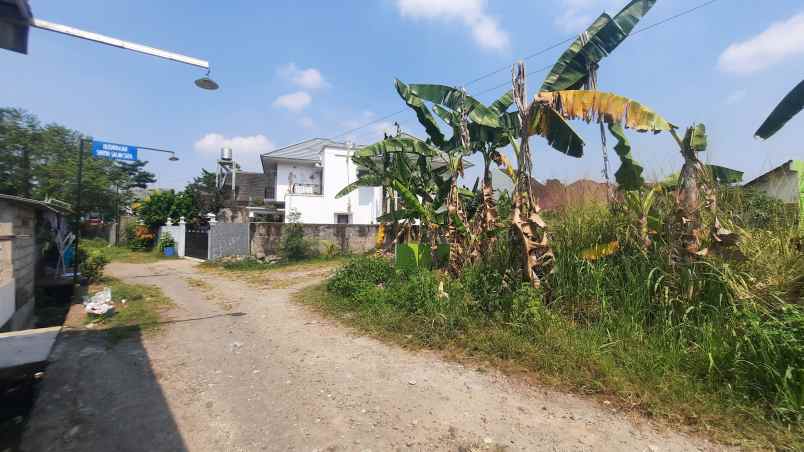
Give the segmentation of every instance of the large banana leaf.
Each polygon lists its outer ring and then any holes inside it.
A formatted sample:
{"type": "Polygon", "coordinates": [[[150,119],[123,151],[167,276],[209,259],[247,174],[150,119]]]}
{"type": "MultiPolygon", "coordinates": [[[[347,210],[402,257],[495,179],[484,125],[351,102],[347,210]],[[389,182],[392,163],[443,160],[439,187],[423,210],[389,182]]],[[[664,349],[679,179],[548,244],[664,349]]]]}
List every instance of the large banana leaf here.
{"type": "Polygon", "coordinates": [[[395,82],[396,89],[400,96],[410,108],[414,110],[418,120],[422,125],[433,143],[437,146],[442,146],[445,142],[444,136],[437,124],[435,119],[430,112],[423,100],[412,92],[409,87],[397,79],[395,82]]]}
{"type": "Polygon", "coordinates": [[[608,126],[609,130],[618,141],[614,148],[621,161],[621,165],[615,173],[615,179],[619,187],[625,190],[636,190],[640,188],[644,185],[644,180],[642,176],[643,169],[633,158],[631,151],[631,145],[624,133],[622,126],[616,122],[608,126]]]}
{"type": "Polygon", "coordinates": [[[348,194],[360,187],[377,187],[383,185],[383,176],[370,174],[358,178],[356,181],[349,184],[336,194],[335,198],[339,198],[348,194]]]}
{"type": "Polygon", "coordinates": [[[376,157],[392,153],[408,153],[421,156],[432,157],[439,155],[439,151],[429,145],[425,142],[418,139],[403,137],[396,137],[392,138],[388,138],[368,146],[361,148],[354,153],[354,158],[372,157],[376,157]]]}
{"type": "Polygon", "coordinates": [[[589,76],[589,68],[596,65],[619,45],[630,33],[636,24],[655,4],[656,0],[632,0],[613,18],[604,13],[583,32],[577,38],[558,60],[546,78],[540,91],[556,91],[580,88],[586,81],[589,76]]]}
{"type": "Polygon", "coordinates": [[[458,111],[461,107],[462,102],[466,102],[469,111],[468,115],[470,120],[477,123],[491,127],[497,127],[499,124],[497,119],[498,115],[494,110],[484,105],[479,101],[458,89],[444,85],[430,84],[412,84],[408,86],[415,95],[434,104],[448,108],[453,111],[458,111]]]}
{"type": "Polygon", "coordinates": [[[431,222],[433,217],[432,213],[422,205],[417,197],[407,187],[397,180],[391,180],[391,187],[399,193],[403,200],[406,208],[416,212],[423,221],[431,222]]]}
{"type": "Polygon", "coordinates": [[[529,129],[529,133],[539,135],[545,138],[550,146],[559,151],[570,156],[578,158],[582,156],[585,143],[583,140],[556,110],[542,104],[534,115],[529,129]]]}
{"type": "Polygon", "coordinates": [[[755,133],[755,136],[767,139],[773,135],[779,130],[791,119],[797,114],[804,109],[804,79],[794,88],[789,92],[775,108],[755,133]]]}
{"type": "Polygon", "coordinates": [[[641,132],[653,132],[668,131],[676,127],[651,109],[636,101],[612,93],[586,90],[567,90],[569,91],[543,92],[538,94],[537,101],[550,106],[567,119],[580,119],[587,122],[596,121],[602,121],[608,124],[615,123],[620,123],[625,127],[641,132]]]}
{"type": "Polygon", "coordinates": [[[491,104],[489,108],[499,115],[504,114],[507,110],[513,103],[513,90],[508,90],[505,94],[491,104]]]}

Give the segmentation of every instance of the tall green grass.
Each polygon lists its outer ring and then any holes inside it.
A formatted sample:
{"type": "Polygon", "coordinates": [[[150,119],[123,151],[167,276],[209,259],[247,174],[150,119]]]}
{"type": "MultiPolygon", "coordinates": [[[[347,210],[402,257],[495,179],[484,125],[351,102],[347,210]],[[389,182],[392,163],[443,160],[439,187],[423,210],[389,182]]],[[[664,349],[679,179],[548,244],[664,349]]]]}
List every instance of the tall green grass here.
{"type": "Polygon", "coordinates": [[[804,447],[804,307],[801,297],[804,280],[804,259],[797,247],[798,232],[790,213],[767,200],[752,198],[740,192],[725,192],[721,200],[720,222],[740,232],[739,252],[725,257],[712,256],[689,262],[674,261],[672,245],[661,230],[661,220],[672,214],[670,195],[665,193],[652,212],[654,227],[659,229],[650,248],[645,251],[635,237],[629,212],[592,205],[550,215],[551,241],[555,251],[555,267],[542,290],[523,285],[508,234],[501,234],[494,251],[455,279],[439,272],[401,273],[381,259],[363,257],[350,261],[329,280],[327,293],[312,288],[304,297],[321,308],[348,315],[349,321],[371,332],[422,346],[452,349],[535,370],[547,381],[580,392],[604,395],[641,412],[699,429],[720,432],[717,437],[760,446],[771,444],[783,448],[804,447]],[[582,258],[586,249],[616,240],[620,245],[618,252],[592,260],[582,258]]]}

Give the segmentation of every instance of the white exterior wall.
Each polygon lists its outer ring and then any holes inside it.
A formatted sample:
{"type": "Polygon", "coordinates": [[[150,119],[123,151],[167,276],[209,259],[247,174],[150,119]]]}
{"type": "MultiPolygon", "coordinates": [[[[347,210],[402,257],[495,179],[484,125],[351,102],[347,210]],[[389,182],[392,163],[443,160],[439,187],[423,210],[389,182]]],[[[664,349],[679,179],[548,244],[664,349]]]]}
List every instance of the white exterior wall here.
{"type": "MultiPolygon", "coordinates": [[[[336,214],[350,214],[350,224],[377,224],[377,217],[382,213],[382,187],[362,187],[337,200],[334,196],[348,184],[354,182],[357,177],[357,167],[350,159],[354,150],[330,147],[325,147],[322,153],[323,178],[322,195],[305,195],[288,193],[288,176],[292,165],[279,163],[277,169],[277,195],[283,194],[285,203],[286,220],[291,209],[297,209],[301,214],[301,223],[331,224],[336,222],[336,214]]],[[[301,171],[302,165],[296,165],[298,174],[306,174],[301,171]]],[[[311,171],[317,170],[314,165],[310,165],[311,171]]],[[[309,183],[297,180],[298,183],[309,183]]]]}
{"type": "Polygon", "coordinates": [[[318,172],[319,168],[315,167],[313,163],[289,163],[281,162],[277,164],[277,185],[276,196],[279,200],[283,199],[290,189],[291,183],[306,184],[320,184],[319,176],[318,172]]]}

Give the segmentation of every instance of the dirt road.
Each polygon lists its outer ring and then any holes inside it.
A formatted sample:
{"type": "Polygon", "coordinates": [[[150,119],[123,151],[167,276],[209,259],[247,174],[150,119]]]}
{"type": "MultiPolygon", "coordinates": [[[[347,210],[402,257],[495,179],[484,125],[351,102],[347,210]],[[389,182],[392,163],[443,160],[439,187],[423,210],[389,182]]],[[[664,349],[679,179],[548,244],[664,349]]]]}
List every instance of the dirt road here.
{"type": "Polygon", "coordinates": [[[495,372],[483,372],[441,360],[436,354],[407,351],[357,335],[290,301],[291,292],[322,278],[322,274],[273,273],[277,289],[259,289],[221,275],[200,272],[191,261],[179,260],[147,265],[113,264],[108,267],[109,274],[130,282],[158,285],[177,305],[166,316],[173,320],[155,334],[136,335],[115,343],[84,331],[73,331],[60,340],[23,444],[23,450],[95,451],[176,450],[211,451],[292,450],[364,451],[418,450],[641,451],[718,450],[714,445],[680,434],[657,431],[646,422],[637,423],[595,402],[513,381],[495,372]]]}

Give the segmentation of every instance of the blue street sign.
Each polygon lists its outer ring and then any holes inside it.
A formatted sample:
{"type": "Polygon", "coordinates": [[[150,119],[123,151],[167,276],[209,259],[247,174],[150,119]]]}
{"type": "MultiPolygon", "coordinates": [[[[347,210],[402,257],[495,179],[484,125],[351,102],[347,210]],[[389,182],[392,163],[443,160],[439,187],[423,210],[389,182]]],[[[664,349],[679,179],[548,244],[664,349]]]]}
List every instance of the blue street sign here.
{"type": "Polygon", "coordinates": [[[92,140],[92,155],[97,158],[102,158],[112,160],[134,161],[138,160],[137,155],[139,149],[135,146],[92,140]]]}

